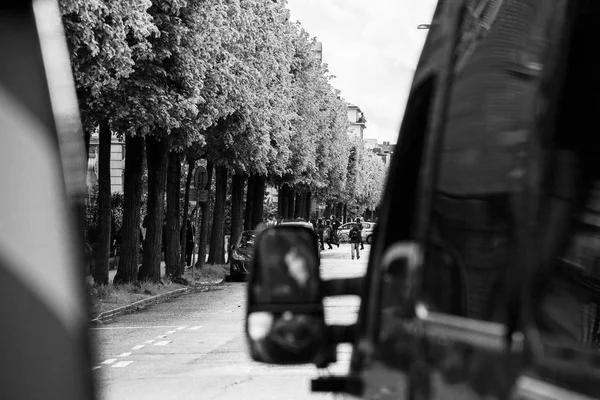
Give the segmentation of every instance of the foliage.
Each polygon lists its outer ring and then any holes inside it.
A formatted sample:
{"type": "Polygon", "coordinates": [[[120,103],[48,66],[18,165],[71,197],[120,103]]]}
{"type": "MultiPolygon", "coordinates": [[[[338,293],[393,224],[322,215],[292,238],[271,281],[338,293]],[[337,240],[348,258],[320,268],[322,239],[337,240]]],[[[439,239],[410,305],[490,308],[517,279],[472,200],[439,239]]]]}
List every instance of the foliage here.
{"type": "Polygon", "coordinates": [[[59,0],[68,45],[84,129],[92,130],[101,119],[110,117],[119,107],[121,95],[118,89],[119,85],[133,73],[136,61],[143,54],[150,52],[151,48],[149,37],[158,33],[147,10],[151,5],[151,0],[59,0]]]}

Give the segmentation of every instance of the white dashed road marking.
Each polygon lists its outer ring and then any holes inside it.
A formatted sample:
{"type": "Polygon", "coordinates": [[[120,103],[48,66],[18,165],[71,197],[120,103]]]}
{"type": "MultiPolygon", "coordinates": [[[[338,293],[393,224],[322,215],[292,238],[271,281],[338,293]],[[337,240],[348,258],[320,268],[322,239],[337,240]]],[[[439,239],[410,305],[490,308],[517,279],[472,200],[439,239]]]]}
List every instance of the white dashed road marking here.
{"type": "Polygon", "coordinates": [[[172,331],[167,331],[166,334],[172,334],[177,332],[174,330],[170,330],[172,331]]]}
{"type": "Polygon", "coordinates": [[[127,357],[133,353],[129,352],[126,352],[124,353],[123,353],[117,356],[118,357],[127,357]]]}
{"type": "Polygon", "coordinates": [[[154,345],[157,346],[164,346],[172,342],[173,341],[167,340],[163,341],[160,341],[155,343],[154,345]]]}
{"type": "Polygon", "coordinates": [[[162,339],[166,338],[166,335],[159,335],[154,338],[156,339],[162,339]]]}
{"type": "Polygon", "coordinates": [[[203,327],[201,326],[194,326],[192,327],[191,327],[187,330],[197,330],[203,327]]]}
{"type": "Polygon", "coordinates": [[[122,327],[100,327],[88,328],[91,330],[113,330],[132,329],[156,329],[173,328],[177,328],[174,326],[126,326],[122,327]]]}
{"type": "Polygon", "coordinates": [[[176,329],[178,330],[182,330],[188,327],[186,326],[181,326],[176,329]]]}
{"type": "Polygon", "coordinates": [[[104,361],[100,364],[111,364],[115,362],[116,361],[118,360],[116,359],[108,359],[104,361]]]}
{"type": "Polygon", "coordinates": [[[96,370],[101,368],[101,366],[96,366],[92,367],[92,370],[96,370]]]}
{"type": "Polygon", "coordinates": [[[155,341],[153,338],[152,340],[148,340],[143,343],[145,344],[150,344],[154,342],[155,341]]]}
{"type": "Polygon", "coordinates": [[[145,347],[145,345],[137,345],[133,347],[132,346],[132,350],[139,350],[145,347]]]}
{"type": "Polygon", "coordinates": [[[132,361],[121,361],[111,366],[114,368],[124,368],[134,362],[132,361]]]}

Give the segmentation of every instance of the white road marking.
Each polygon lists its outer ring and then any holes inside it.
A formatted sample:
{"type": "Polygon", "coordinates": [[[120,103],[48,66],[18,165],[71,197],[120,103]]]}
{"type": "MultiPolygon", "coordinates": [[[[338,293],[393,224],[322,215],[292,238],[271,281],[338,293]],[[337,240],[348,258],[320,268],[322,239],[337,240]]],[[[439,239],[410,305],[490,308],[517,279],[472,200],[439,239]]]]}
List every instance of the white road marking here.
{"type": "Polygon", "coordinates": [[[114,362],[118,360],[116,359],[108,359],[104,361],[100,364],[106,364],[106,365],[114,363],[114,362]]]}
{"type": "Polygon", "coordinates": [[[133,347],[132,346],[132,350],[139,350],[145,347],[145,345],[141,344],[143,345],[137,345],[133,347]]]}
{"type": "Polygon", "coordinates": [[[175,329],[180,330],[182,330],[188,327],[186,326],[181,326],[175,329]]]}
{"type": "Polygon", "coordinates": [[[88,328],[91,330],[113,330],[132,329],[158,329],[171,328],[175,328],[175,326],[125,326],[121,327],[100,327],[88,328]]]}
{"type": "Polygon", "coordinates": [[[187,330],[197,330],[203,327],[201,326],[194,326],[192,327],[191,327],[187,330]]]}
{"type": "Polygon", "coordinates": [[[155,343],[154,345],[157,346],[164,346],[172,342],[171,340],[167,340],[163,341],[160,341],[155,343]]]}
{"type": "Polygon", "coordinates": [[[111,366],[114,368],[124,368],[134,362],[132,361],[121,361],[111,366]]]}
{"type": "Polygon", "coordinates": [[[101,366],[96,366],[92,367],[92,370],[96,370],[101,368],[101,366]]]}
{"type": "Polygon", "coordinates": [[[129,352],[126,352],[122,353],[116,357],[127,357],[131,355],[133,353],[129,352]]]}
{"type": "Polygon", "coordinates": [[[166,334],[172,334],[177,332],[174,330],[170,330],[172,331],[167,331],[166,334]]]}
{"type": "Polygon", "coordinates": [[[156,339],[162,339],[166,338],[166,335],[159,335],[154,338],[156,339]]]}
{"type": "Polygon", "coordinates": [[[143,343],[145,344],[150,344],[154,342],[156,340],[152,339],[150,340],[148,340],[143,343]]]}

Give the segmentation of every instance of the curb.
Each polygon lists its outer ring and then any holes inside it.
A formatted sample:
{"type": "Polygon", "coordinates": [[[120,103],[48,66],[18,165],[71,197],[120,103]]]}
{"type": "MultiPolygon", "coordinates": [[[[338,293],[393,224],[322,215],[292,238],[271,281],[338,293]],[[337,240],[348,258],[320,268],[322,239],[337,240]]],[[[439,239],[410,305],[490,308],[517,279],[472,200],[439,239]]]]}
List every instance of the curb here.
{"type": "Polygon", "coordinates": [[[144,308],[149,305],[158,303],[162,300],[180,296],[189,292],[194,291],[201,285],[218,285],[224,282],[224,279],[216,282],[200,282],[199,285],[191,285],[187,287],[163,293],[140,300],[128,305],[116,308],[116,309],[106,311],[101,313],[90,321],[92,323],[102,323],[117,316],[136,311],[144,308]]]}

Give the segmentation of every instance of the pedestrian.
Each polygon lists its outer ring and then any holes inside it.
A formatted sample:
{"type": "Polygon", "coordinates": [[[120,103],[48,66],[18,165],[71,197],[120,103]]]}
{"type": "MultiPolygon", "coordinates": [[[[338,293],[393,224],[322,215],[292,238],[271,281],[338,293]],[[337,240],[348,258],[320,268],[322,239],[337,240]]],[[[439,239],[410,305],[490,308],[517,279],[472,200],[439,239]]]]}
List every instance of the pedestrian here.
{"type": "Polygon", "coordinates": [[[364,246],[362,238],[362,233],[363,227],[360,218],[356,218],[356,223],[358,224],[360,231],[360,249],[363,250],[364,250],[364,246]]]}
{"type": "Polygon", "coordinates": [[[361,233],[359,227],[360,224],[354,224],[354,225],[350,231],[349,234],[351,249],[351,256],[352,260],[354,259],[355,255],[355,250],[356,252],[356,258],[360,260],[359,245],[359,244],[361,240],[361,233]]]}
{"type": "Polygon", "coordinates": [[[323,219],[318,219],[316,225],[316,232],[319,239],[320,247],[321,250],[324,250],[324,244],[323,240],[324,230],[324,226],[322,220],[323,219]]]}
{"type": "Polygon", "coordinates": [[[340,244],[339,235],[339,231],[338,231],[341,224],[340,223],[335,215],[333,215],[329,218],[331,219],[331,224],[332,242],[337,245],[338,249],[340,244]]]}
{"type": "Polygon", "coordinates": [[[224,242],[223,240],[224,249],[223,247],[224,253],[224,260],[226,257],[226,262],[229,262],[230,252],[231,229],[231,217],[228,216],[225,220],[224,231],[224,242]]]}
{"type": "Polygon", "coordinates": [[[331,241],[332,233],[331,235],[332,230],[330,220],[326,220],[324,229],[323,234],[324,242],[328,245],[328,249],[332,249],[331,241]]]}
{"type": "MultiPolygon", "coordinates": [[[[194,246],[195,228],[192,224],[189,218],[186,221],[186,231],[185,244],[186,242],[185,251],[185,261],[187,266],[191,266],[192,262],[192,257],[194,246]]],[[[183,234],[183,226],[181,230],[183,234]]]]}

